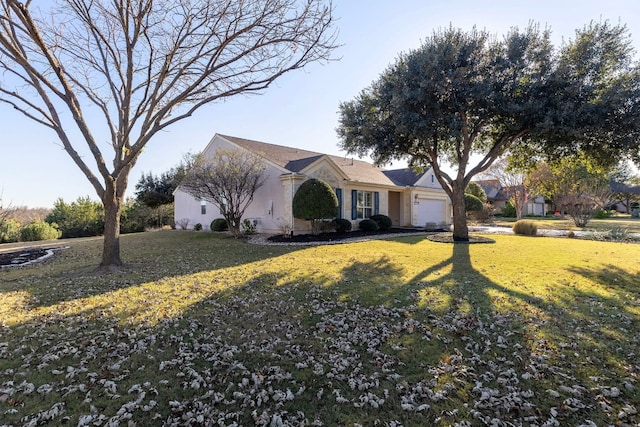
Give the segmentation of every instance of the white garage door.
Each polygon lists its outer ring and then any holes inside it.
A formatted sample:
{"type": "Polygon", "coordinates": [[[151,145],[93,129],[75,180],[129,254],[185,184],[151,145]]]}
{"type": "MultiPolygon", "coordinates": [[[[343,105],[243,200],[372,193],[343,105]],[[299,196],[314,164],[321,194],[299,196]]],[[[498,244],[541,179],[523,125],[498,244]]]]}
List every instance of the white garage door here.
{"type": "Polygon", "coordinates": [[[428,199],[420,199],[417,208],[418,219],[417,226],[423,226],[427,223],[434,223],[438,224],[446,221],[446,206],[444,200],[428,199]]]}

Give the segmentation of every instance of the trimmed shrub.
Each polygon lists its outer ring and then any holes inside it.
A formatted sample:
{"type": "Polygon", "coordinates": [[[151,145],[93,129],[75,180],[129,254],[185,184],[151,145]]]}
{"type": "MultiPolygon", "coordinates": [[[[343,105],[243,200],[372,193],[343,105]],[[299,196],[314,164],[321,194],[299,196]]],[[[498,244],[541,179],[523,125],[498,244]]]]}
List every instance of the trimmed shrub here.
{"type": "Polygon", "coordinates": [[[517,235],[531,236],[535,236],[537,233],[537,228],[536,224],[532,221],[526,220],[519,220],[514,224],[512,228],[513,232],[517,235]]]}
{"type": "Polygon", "coordinates": [[[348,220],[343,218],[337,218],[332,221],[332,223],[336,232],[339,233],[344,233],[348,232],[352,230],[352,225],[351,221],[348,220]]]}
{"type": "Polygon", "coordinates": [[[377,223],[380,230],[389,230],[392,226],[392,220],[388,216],[381,214],[375,214],[369,218],[377,223]]]}
{"type": "Polygon", "coordinates": [[[378,223],[371,219],[363,219],[359,224],[359,229],[365,231],[378,231],[379,229],[378,223]]]}
{"type": "Polygon", "coordinates": [[[224,231],[228,230],[228,226],[227,221],[223,218],[216,218],[211,222],[210,227],[211,231],[215,231],[219,232],[220,231],[224,231]]]}
{"type": "Polygon", "coordinates": [[[36,220],[23,227],[20,231],[20,237],[22,241],[29,241],[52,240],[59,239],[62,233],[58,229],[56,224],[51,224],[37,220],[36,220]]]}
{"type": "Polygon", "coordinates": [[[301,184],[294,196],[292,204],[293,215],[295,218],[312,221],[312,232],[314,235],[318,233],[320,225],[317,224],[317,220],[332,218],[338,215],[338,199],[332,187],[326,182],[315,178],[311,178],[301,184]]]}
{"type": "Polygon", "coordinates": [[[487,197],[485,192],[481,185],[476,182],[471,181],[467,186],[464,193],[473,195],[482,201],[483,203],[487,201],[487,197]]]}
{"type": "Polygon", "coordinates": [[[13,219],[10,219],[0,222],[0,243],[10,243],[19,241],[20,237],[20,223],[13,219]]]}
{"type": "Polygon", "coordinates": [[[193,230],[196,231],[200,231],[204,228],[203,227],[201,223],[196,223],[194,226],[193,230]]]}
{"type": "Polygon", "coordinates": [[[476,196],[472,194],[467,193],[464,195],[465,201],[465,211],[468,212],[475,212],[480,211],[484,208],[484,204],[481,199],[480,199],[476,196]]]}

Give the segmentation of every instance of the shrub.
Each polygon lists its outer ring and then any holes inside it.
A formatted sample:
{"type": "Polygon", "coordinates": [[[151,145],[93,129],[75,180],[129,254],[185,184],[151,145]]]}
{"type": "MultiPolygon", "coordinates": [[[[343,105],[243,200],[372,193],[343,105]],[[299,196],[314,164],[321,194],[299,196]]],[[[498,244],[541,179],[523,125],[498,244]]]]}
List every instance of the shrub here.
{"type": "Polygon", "coordinates": [[[186,218],[183,218],[176,222],[176,225],[182,230],[187,230],[190,219],[186,218]]]}
{"type": "Polygon", "coordinates": [[[391,228],[392,226],[392,220],[388,216],[381,214],[375,214],[370,217],[370,219],[371,219],[377,223],[380,230],[387,230],[391,228]]]}
{"type": "Polygon", "coordinates": [[[338,215],[338,200],[334,191],[330,185],[324,181],[315,178],[311,178],[301,184],[294,196],[292,204],[293,215],[295,218],[312,221],[312,234],[318,234],[320,224],[317,224],[317,220],[332,218],[338,215]]]}
{"type": "Polygon", "coordinates": [[[101,203],[93,201],[88,197],[79,197],[76,201],[69,204],[65,203],[63,199],[59,199],[55,202],[53,211],[46,217],[45,221],[49,223],[57,223],[62,234],[62,237],[87,237],[101,235],[104,231],[104,210],[101,203]]]}
{"type": "Polygon", "coordinates": [[[143,232],[149,226],[155,225],[152,219],[152,209],[142,203],[135,201],[127,201],[127,203],[123,206],[120,217],[120,232],[123,234],[130,233],[143,232]]]}
{"type": "Polygon", "coordinates": [[[224,231],[228,230],[228,226],[227,221],[223,218],[217,218],[212,221],[210,225],[210,229],[213,231],[224,231]]]}
{"type": "Polygon", "coordinates": [[[201,223],[196,223],[194,226],[193,230],[196,231],[200,231],[204,228],[203,227],[201,223]]]}
{"type": "Polygon", "coordinates": [[[379,230],[379,226],[378,225],[374,220],[370,219],[364,219],[360,221],[359,225],[359,229],[365,231],[375,231],[379,230]]]}
{"type": "Polygon", "coordinates": [[[0,222],[0,243],[10,243],[19,241],[20,237],[20,223],[12,219],[8,219],[0,222]]]}
{"type": "Polygon", "coordinates": [[[351,221],[348,220],[343,218],[337,218],[332,221],[332,223],[337,233],[344,233],[348,232],[352,230],[352,225],[351,221]]]}
{"type": "Polygon", "coordinates": [[[482,209],[478,211],[472,212],[471,217],[476,221],[481,223],[485,223],[489,221],[489,220],[493,214],[493,210],[492,206],[488,203],[484,203],[482,209]]]}
{"type": "Polygon", "coordinates": [[[20,231],[20,237],[22,241],[29,241],[52,240],[58,239],[62,233],[58,229],[56,224],[51,224],[37,220],[36,220],[23,227],[20,231]]]}
{"type": "Polygon", "coordinates": [[[572,231],[568,231],[566,234],[567,237],[570,238],[575,238],[576,236],[574,232],[572,231]]]}
{"type": "Polygon", "coordinates": [[[512,200],[510,200],[506,202],[505,206],[502,210],[502,215],[503,217],[514,218],[517,216],[516,210],[512,200]]]}
{"type": "Polygon", "coordinates": [[[248,219],[244,219],[242,223],[242,233],[245,235],[252,235],[256,233],[256,226],[253,222],[253,221],[248,219]]]}
{"type": "Polygon", "coordinates": [[[468,212],[475,212],[483,210],[484,204],[481,199],[480,199],[476,196],[472,194],[467,193],[464,195],[465,201],[465,211],[468,212]]]}
{"type": "Polygon", "coordinates": [[[487,201],[487,197],[485,192],[481,185],[476,182],[471,181],[467,186],[465,190],[465,194],[470,194],[476,197],[482,201],[483,203],[487,201]]]}
{"type": "Polygon", "coordinates": [[[612,215],[610,211],[601,209],[596,212],[594,216],[595,219],[606,219],[611,217],[612,215]]]}
{"type": "Polygon", "coordinates": [[[536,224],[532,221],[526,220],[518,220],[513,226],[513,232],[518,235],[531,236],[535,236],[537,233],[537,228],[536,224]]]}

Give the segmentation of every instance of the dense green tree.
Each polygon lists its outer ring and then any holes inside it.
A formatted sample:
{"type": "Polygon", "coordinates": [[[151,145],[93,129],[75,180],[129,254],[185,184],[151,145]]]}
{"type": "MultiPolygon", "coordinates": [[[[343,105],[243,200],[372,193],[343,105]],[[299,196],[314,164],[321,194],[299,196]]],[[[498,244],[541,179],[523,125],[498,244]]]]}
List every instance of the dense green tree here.
{"type": "Polygon", "coordinates": [[[294,196],[292,204],[293,215],[295,218],[312,221],[312,233],[316,235],[319,231],[319,220],[335,218],[338,214],[338,199],[332,187],[326,182],[322,180],[314,178],[310,178],[301,184],[294,196]]]}
{"type": "Polygon", "coordinates": [[[476,182],[471,181],[467,186],[465,190],[465,194],[470,194],[474,196],[479,199],[483,203],[487,201],[487,197],[485,192],[481,185],[476,182]]]}
{"type": "Polygon", "coordinates": [[[466,193],[464,197],[465,197],[465,212],[479,212],[484,208],[484,204],[481,199],[474,195],[470,193],[466,193]]]}
{"type": "Polygon", "coordinates": [[[637,89],[640,88],[636,64],[632,64],[633,52],[628,43],[626,28],[605,23],[590,25],[576,33],[576,38],[556,53],[550,42],[550,33],[532,25],[522,32],[514,29],[501,39],[476,29],[466,33],[452,27],[428,37],[420,48],[401,55],[370,87],[362,91],[354,100],[340,104],[340,121],[338,131],[342,148],[351,153],[370,154],[379,165],[395,159],[408,158],[411,166],[420,168],[431,166],[439,182],[452,201],[455,241],[469,240],[463,192],[473,177],[484,171],[509,149],[534,147],[551,155],[582,148],[602,158],[639,149],[630,142],[639,135],[632,118],[639,116],[637,89]],[[457,170],[450,174],[441,169],[443,163],[451,163],[457,170]],[[479,161],[473,165],[471,156],[475,154],[479,161]]]}
{"type": "Polygon", "coordinates": [[[51,224],[57,224],[63,238],[74,237],[84,237],[101,235],[104,231],[104,212],[103,205],[99,202],[91,200],[89,196],[84,197],[79,197],[75,202],[67,203],[61,198],[57,199],[51,212],[46,218],[45,221],[51,224]]]}
{"type": "Polygon", "coordinates": [[[135,188],[136,201],[143,203],[151,208],[155,208],[159,206],[172,203],[174,198],[173,192],[179,183],[176,179],[172,171],[168,171],[158,176],[152,174],[151,172],[142,174],[135,188]]]}
{"type": "Polygon", "coordinates": [[[189,117],[204,106],[242,94],[259,93],[285,74],[314,62],[328,60],[336,46],[332,5],[320,0],[237,1],[233,0],[149,0],[127,1],[95,0],[60,0],[48,2],[0,0],[0,102],[53,132],[66,152],[92,185],[104,206],[105,220],[102,267],[120,266],[119,221],[131,170],[150,141],[173,124],[189,117]]]}

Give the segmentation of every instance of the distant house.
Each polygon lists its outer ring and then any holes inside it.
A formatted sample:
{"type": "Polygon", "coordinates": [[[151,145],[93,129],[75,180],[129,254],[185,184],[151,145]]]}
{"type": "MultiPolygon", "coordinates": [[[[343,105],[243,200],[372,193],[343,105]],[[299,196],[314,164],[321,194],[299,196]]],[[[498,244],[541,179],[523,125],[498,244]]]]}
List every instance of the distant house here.
{"type": "Polygon", "coordinates": [[[611,181],[610,184],[610,191],[613,197],[608,206],[619,213],[634,213],[637,217],[638,209],[638,202],[640,199],[640,186],[632,186],[622,183],[611,181]]]}
{"type": "MultiPolygon", "coordinates": [[[[448,197],[441,187],[430,169],[421,174],[417,174],[407,169],[386,171],[364,161],[229,136],[216,134],[203,151],[203,156],[210,156],[219,149],[234,150],[246,150],[262,157],[267,167],[265,184],[258,189],[251,204],[245,212],[245,217],[254,223],[258,232],[276,234],[291,226],[294,232],[307,232],[310,228],[309,222],[292,218],[291,206],[294,194],[302,183],[309,178],[322,179],[331,185],[335,191],[339,202],[338,217],[351,220],[355,229],[360,220],[379,213],[390,217],[394,226],[406,226],[425,227],[426,223],[440,225],[451,224],[452,208],[448,197]]],[[[175,223],[188,222],[188,229],[199,223],[206,230],[213,219],[221,217],[219,207],[193,197],[178,187],[175,192],[175,223]]]]}
{"type": "MultiPolygon", "coordinates": [[[[511,199],[511,194],[515,194],[515,189],[511,187],[503,187],[498,179],[494,179],[476,181],[483,189],[487,196],[487,200],[496,210],[501,211],[506,205],[507,201],[511,199]]],[[[545,216],[547,213],[547,206],[544,197],[540,196],[528,197],[525,205],[523,208],[522,216],[545,216]]]]}

